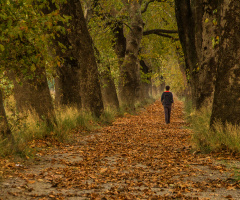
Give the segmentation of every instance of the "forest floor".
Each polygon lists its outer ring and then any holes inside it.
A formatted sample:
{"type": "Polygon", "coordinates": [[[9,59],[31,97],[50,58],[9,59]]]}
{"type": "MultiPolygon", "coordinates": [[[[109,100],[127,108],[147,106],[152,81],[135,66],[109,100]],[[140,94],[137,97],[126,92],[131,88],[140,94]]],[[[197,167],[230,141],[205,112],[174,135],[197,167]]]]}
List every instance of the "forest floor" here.
{"type": "Polygon", "coordinates": [[[84,136],[79,133],[74,135],[76,142],[70,145],[51,146],[43,148],[37,154],[30,164],[16,163],[4,160],[1,161],[3,170],[9,172],[0,183],[0,199],[4,200],[11,199],[23,200],[34,199],[67,199],[71,200],[98,199],[150,199],[154,200],[161,199],[240,199],[240,158],[227,153],[215,154],[202,154],[193,151],[190,143],[191,135],[191,130],[187,128],[188,124],[184,121],[183,112],[183,104],[177,101],[172,112],[171,124],[164,124],[164,114],[160,100],[142,109],[137,115],[127,115],[114,121],[112,125],[94,131],[84,136]]]}

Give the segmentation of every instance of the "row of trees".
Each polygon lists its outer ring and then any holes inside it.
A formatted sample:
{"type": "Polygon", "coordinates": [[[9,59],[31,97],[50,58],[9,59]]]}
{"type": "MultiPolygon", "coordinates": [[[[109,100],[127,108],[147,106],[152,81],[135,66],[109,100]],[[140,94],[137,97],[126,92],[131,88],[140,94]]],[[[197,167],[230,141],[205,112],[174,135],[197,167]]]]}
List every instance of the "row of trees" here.
{"type": "Polygon", "coordinates": [[[212,1],[207,1],[203,0],[195,1],[185,0],[181,1],[175,0],[177,25],[178,23],[179,36],[185,57],[186,69],[187,74],[189,77],[189,83],[191,90],[191,98],[196,109],[199,109],[203,106],[212,105],[212,109],[211,126],[215,120],[219,120],[223,123],[228,122],[234,124],[239,124],[240,116],[240,95],[239,91],[240,83],[239,78],[240,68],[239,64],[240,46],[239,34],[240,18],[239,14],[240,8],[240,2],[232,0],[212,1]]]}
{"type": "MultiPolygon", "coordinates": [[[[157,0],[144,1],[136,0],[118,0],[109,2],[98,0],[83,2],[75,0],[42,1],[44,0],[32,1],[21,0],[19,1],[3,0],[0,4],[1,37],[0,52],[1,75],[5,78],[11,80],[14,86],[13,92],[18,112],[24,112],[34,110],[41,119],[46,121],[49,127],[56,125],[54,107],[48,85],[47,77],[55,76],[55,105],[75,106],[88,111],[99,118],[105,107],[110,106],[118,108],[120,104],[132,108],[137,101],[144,98],[148,98],[152,87],[151,80],[160,83],[161,68],[150,66],[155,63],[159,65],[159,55],[150,54],[153,49],[150,43],[154,43],[148,38],[153,34],[167,38],[169,44],[177,38],[171,35],[176,33],[173,13],[173,2],[157,0]],[[155,23],[143,24],[152,18],[153,13],[158,16],[155,23]],[[163,17],[154,8],[157,4],[162,12],[167,13],[168,17],[163,17]],[[104,34],[97,34],[103,38],[94,37],[94,33],[99,32],[104,29],[104,34]],[[158,21],[164,22],[161,26],[153,27],[158,21]],[[154,11],[147,12],[152,3],[154,11]],[[157,76],[151,78],[150,74],[157,74],[157,76]],[[171,30],[163,29],[164,25],[171,30]],[[115,73],[115,80],[111,77],[115,73]],[[147,36],[145,42],[143,36],[147,36]],[[86,6],[84,11],[82,5],[86,6]],[[104,48],[107,43],[108,47],[104,48]],[[115,70],[111,69],[116,66],[115,70]],[[145,83],[141,80],[145,79],[145,83]]],[[[0,115],[1,121],[0,128],[1,134],[5,136],[10,134],[3,102],[3,96],[1,92],[0,99],[0,115]]],[[[170,49],[174,49],[173,45],[168,45],[170,49]]]]}

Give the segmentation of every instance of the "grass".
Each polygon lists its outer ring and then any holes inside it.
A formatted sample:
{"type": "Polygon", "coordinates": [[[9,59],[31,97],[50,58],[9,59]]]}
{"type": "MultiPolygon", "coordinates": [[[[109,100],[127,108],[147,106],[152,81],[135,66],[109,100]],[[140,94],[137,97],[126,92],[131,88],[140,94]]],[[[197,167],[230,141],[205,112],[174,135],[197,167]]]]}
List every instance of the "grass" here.
{"type": "Polygon", "coordinates": [[[236,182],[240,181],[240,161],[234,160],[219,160],[221,161],[216,161],[220,164],[226,166],[226,168],[230,169],[232,173],[231,172],[230,178],[231,176],[232,181],[236,182]]]}
{"type": "Polygon", "coordinates": [[[58,108],[55,110],[56,114],[56,119],[57,125],[50,129],[47,124],[47,123],[39,119],[37,115],[33,112],[29,112],[24,114],[19,114],[14,111],[14,109],[8,109],[7,112],[8,117],[8,121],[10,125],[13,137],[14,143],[11,142],[6,139],[0,139],[0,156],[2,157],[10,155],[17,155],[21,157],[31,157],[33,149],[29,146],[32,141],[41,140],[46,140],[58,142],[71,142],[72,138],[72,134],[74,130],[78,129],[91,130],[95,128],[99,127],[99,125],[91,114],[86,112],[82,112],[75,108],[71,107],[66,107],[64,108],[58,108]]]}
{"type": "Polygon", "coordinates": [[[218,152],[224,150],[232,152],[240,153],[240,126],[233,125],[229,123],[223,124],[216,121],[210,129],[211,107],[204,107],[197,111],[193,109],[190,102],[185,102],[185,112],[187,121],[191,124],[191,127],[193,131],[192,139],[193,145],[196,149],[201,151],[205,153],[214,152],[218,152]]]}
{"type": "Polygon", "coordinates": [[[122,117],[126,113],[135,114],[141,108],[154,102],[153,98],[144,100],[135,104],[133,110],[125,109],[124,106],[117,110],[110,107],[106,108],[100,117],[100,118],[93,117],[91,113],[82,111],[79,111],[79,109],[72,107],[59,107],[55,109],[56,121],[56,126],[49,128],[48,124],[44,121],[39,119],[36,113],[32,112],[28,112],[24,114],[17,113],[14,102],[13,97],[10,97],[6,103],[5,107],[8,119],[9,124],[11,128],[14,143],[6,139],[0,138],[0,157],[3,157],[11,155],[16,155],[19,157],[28,158],[34,156],[33,142],[38,143],[38,141],[49,141],[49,143],[54,142],[70,143],[74,141],[73,133],[81,134],[81,129],[86,135],[86,131],[90,131],[99,128],[99,127],[111,124],[115,119],[117,117],[122,117]]]}

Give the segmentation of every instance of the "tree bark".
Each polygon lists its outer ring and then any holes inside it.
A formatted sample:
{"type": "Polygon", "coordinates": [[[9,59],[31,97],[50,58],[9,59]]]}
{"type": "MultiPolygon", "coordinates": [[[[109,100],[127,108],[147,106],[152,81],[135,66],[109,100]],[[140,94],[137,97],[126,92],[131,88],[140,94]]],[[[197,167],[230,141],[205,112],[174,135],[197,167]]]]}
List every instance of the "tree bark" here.
{"type": "Polygon", "coordinates": [[[217,8],[218,2],[217,0],[209,1],[204,0],[194,1],[187,0],[181,1],[176,1],[176,16],[178,25],[179,33],[180,40],[182,45],[185,58],[186,66],[187,73],[190,78],[191,93],[192,97],[193,105],[196,109],[200,109],[203,106],[212,104],[213,97],[215,86],[214,88],[214,84],[216,76],[217,64],[217,52],[218,48],[212,45],[213,38],[216,38],[218,30],[216,24],[214,25],[214,20],[217,16],[215,9],[217,8]]]}
{"type": "Polygon", "coordinates": [[[11,131],[9,127],[5,111],[3,101],[3,97],[1,89],[0,91],[0,136],[3,136],[3,138],[9,137],[8,138],[11,136],[11,131]]]}
{"type": "MultiPolygon", "coordinates": [[[[58,105],[77,106],[75,107],[81,108],[80,84],[79,69],[80,67],[77,60],[74,56],[75,49],[72,48],[69,39],[69,30],[65,34],[59,31],[58,31],[53,42],[53,46],[50,47],[56,50],[56,56],[63,59],[63,63],[56,68],[55,87],[55,104],[58,105]],[[63,50],[59,43],[65,46],[64,52],[63,50]]],[[[45,7],[42,9],[43,13],[48,14],[52,12],[57,10],[57,6],[50,0],[48,0],[49,5],[49,9],[45,7]]],[[[64,13],[65,9],[60,9],[60,15],[66,15],[69,13],[64,13]]],[[[60,24],[58,25],[65,27],[65,30],[68,30],[70,28],[65,24],[60,24]]],[[[78,35],[74,36],[78,38],[78,35]]],[[[75,25],[71,25],[72,27],[75,25]]]]}
{"type": "Polygon", "coordinates": [[[220,28],[221,28],[219,56],[218,63],[218,67],[215,92],[213,103],[213,107],[211,119],[211,125],[213,125],[214,121],[217,120],[221,121],[224,125],[227,122],[234,124],[239,124],[240,120],[240,95],[239,91],[240,85],[240,59],[239,61],[240,53],[240,39],[239,35],[240,25],[240,1],[230,0],[223,0],[220,5],[221,7],[217,10],[221,10],[220,17],[220,28]]]}
{"type": "Polygon", "coordinates": [[[51,126],[56,123],[55,115],[51,97],[46,76],[45,68],[43,67],[38,67],[35,72],[27,72],[29,73],[24,75],[15,71],[9,72],[9,76],[12,81],[13,81],[14,87],[13,91],[16,102],[16,104],[18,111],[22,112],[31,111],[35,111],[39,118],[47,122],[49,126],[51,126]],[[28,78],[28,74],[32,76],[32,79],[28,78]]]}
{"type": "Polygon", "coordinates": [[[149,74],[151,70],[149,66],[148,66],[144,60],[140,60],[141,69],[142,73],[146,76],[148,76],[144,82],[142,80],[141,87],[141,99],[146,99],[150,98],[150,92],[151,82],[151,78],[147,75],[149,74]]]}
{"type": "Polygon", "coordinates": [[[120,67],[123,63],[125,55],[126,49],[126,39],[124,35],[123,24],[121,22],[117,22],[116,24],[115,22],[115,28],[114,26],[113,32],[115,37],[114,50],[118,58],[118,61],[120,67]]]}
{"type": "Polygon", "coordinates": [[[92,40],[88,31],[81,4],[79,0],[68,0],[66,4],[64,4],[63,8],[63,12],[72,17],[71,22],[72,30],[68,37],[73,49],[75,49],[74,53],[74,57],[77,58],[80,68],[79,73],[81,81],[80,84],[81,92],[82,108],[91,112],[98,117],[100,116],[103,110],[103,105],[101,91],[100,86],[99,75],[93,47],[92,40]]]}
{"type": "Polygon", "coordinates": [[[215,87],[215,83],[217,67],[218,53],[218,45],[213,45],[213,37],[214,41],[218,34],[218,27],[215,21],[217,18],[218,13],[216,12],[218,5],[218,0],[208,1],[202,0],[195,2],[195,7],[194,11],[195,15],[196,33],[196,48],[198,56],[198,64],[196,76],[196,82],[198,82],[195,89],[196,99],[196,109],[200,109],[203,106],[211,106],[212,104],[215,87]]]}
{"type": "MultiPolygon", "coordinates": [[[[97,61],[98,66],[100,74],[101,89],[102,97],[104,108],[108,108],[108,107],[112,108],[119,109],[119,103],[116,88],[114,81],[111,74],[111,67],[107,64],[101,64],[100,61],[100,56],[101,56],[99,51],[95,46],[94,49],[96,53],[99,58],[97,61]]],[[[94,10],[99,4],[98,0],[95,0],[91,2],[86,2],[86,7],[85,12],[87,16],[87,21],[89,21],[91,19],[94,12],[94,10]]],[[[116,25],[113,31],[116,36],[121,35],[118,25],[118,23],[116,23],[116,25]]],[[[117,50],[118,48],[115,42],[114,41],[114,45],[117,50]]],[[[118,37],[116,37],[116,40],[118,40],[118,37]]]]}
{"type": "Polygon", "coordinates": [[[196,68],[198,60],[195,42],[195,25],[192,11],[191,7],[190,0],[186,0],[178,1],[180,0],[175,0],[175,9],[177,22],[180,41],[183,49],[185,59],[186,67],[186,73],[190,76],[190,80],[193,105],[196,106],[196,91],[195,89],[197,84],[198,84],[195,76],[196,74],[196,68]]]}
{"type": "Polygon", "coordinates": [[[126,38],[126,51],[124,61],[120,68],[120,75],[119,94],[120,104],[133,108],[135,103],[140,96],[140,66],[138,58],[138,54],[141,40],[143,33],[143,26],[144,26],[141,14],[141,6],[139,1],[135,0],[128,3],[125,2],[128,11],[130,22],[130,29],[128,34],[126,38]]]}
{"type": "Polygon", "coordinates": [[[79,71],[79,67],[78,62],[74,57],[72,60],[68,58],[65,58],[63,63],[62,66],[57,68],[57,71],[55,79],[55,104],[58,105],[77,106],[75,107],[81,108],[80,84],[79,71]]]}
{"type": "Polygon", "coordinates": [[[113,79],[111,76],[110,67],[108,67],[104,66],[105,69],[102,69],[102,72],[100,72],[101,78],[100,77],[101,83],[101,88],[103,101],[104,107],[105,108],[110,107],[108,108],[113,108],[118,109],[119,107],[119,103],[117,95],[116,90],[115,84],[113,79]]]}

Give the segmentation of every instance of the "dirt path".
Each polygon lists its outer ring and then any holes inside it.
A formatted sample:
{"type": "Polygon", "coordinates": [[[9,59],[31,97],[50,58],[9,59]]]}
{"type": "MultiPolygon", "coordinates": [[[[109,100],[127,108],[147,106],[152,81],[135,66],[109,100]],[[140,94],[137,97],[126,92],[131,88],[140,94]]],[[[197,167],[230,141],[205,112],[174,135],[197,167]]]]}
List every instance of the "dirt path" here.
{"type": "MultiPolygon", "coordinates": [[[[112,126],[108,126],[88,136],[82,137],[78,137],[78,143],[72,146],[68,145],[59,149],[52,149],[46,150],[44,154],[39,153],[39,161],[35,164],[28,167],[20,166],[12,166],[15,171],[14,175],[0,184],[0,199],[4,200],[9,199],[67,199],[71,200],[92,199],[166,199],[240,199],[240,182],[235,180],[231,171],[228,171],[225,166],[216,161],[208,155],[192,154],[189,141],[190,137],[190,131],[185,128],[186,124],[183,119],[182,110],[182,104],[177,102],[174,109],[171,124],[166,125],[164,122],[163,109],[159,101],[152,105],[148,107],[136,116],[132,116],[128,115],[115,121],[112,126]]],[[[232,160],[229,165],[235,163],[236,169],[240,166],[238,161],[232,160]]]]}

